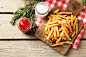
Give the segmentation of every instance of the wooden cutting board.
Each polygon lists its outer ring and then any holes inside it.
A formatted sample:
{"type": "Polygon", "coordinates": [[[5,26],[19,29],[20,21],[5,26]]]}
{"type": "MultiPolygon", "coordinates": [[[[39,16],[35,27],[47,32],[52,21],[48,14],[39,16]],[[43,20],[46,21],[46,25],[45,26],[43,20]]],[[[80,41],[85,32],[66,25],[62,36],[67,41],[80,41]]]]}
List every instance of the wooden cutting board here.
{"type": "MultiPolygon", "coordinates": [[[[73,11],[69,8],[71,5],[75,0],[70,0],[66,10],[64,10],[57,6],[53,6],[55,7],[50,11],[52,12],[49,12],[49,13],[45,18],[43,22],[36,32],[35,35],[40,39],[45,42],[49,45],[51,46],[53,44],[51,43],[47,40],[45,40],[45,36],[43,35],[45,35],[44,26],[45,28],[44,24],[46,24],[48,20],[47,16],[48,16],[54,11],[57,9],[61,9],[61,11],[69,11],[73,12],[73,15],[76,15],[82,10],[83,6],[81,4],[81,9],[80,7],[77,11],[73,11]]],[[[53,47],[54,49],[58,51],[62,54],[66,54],[71,45],[66,45],[66,47],[59,46],[55,47],[53,47]]],[[[78,33],[79,33],[82,27],[83,27],[83,23],[82,22],[78,20],[78,31],[79,29],[78,33]]],[[[70,39],[72,39],[71,42],[73,42],[75,38],[76,38],[78,34],[76,34],[73,38],[70,39]]]]}

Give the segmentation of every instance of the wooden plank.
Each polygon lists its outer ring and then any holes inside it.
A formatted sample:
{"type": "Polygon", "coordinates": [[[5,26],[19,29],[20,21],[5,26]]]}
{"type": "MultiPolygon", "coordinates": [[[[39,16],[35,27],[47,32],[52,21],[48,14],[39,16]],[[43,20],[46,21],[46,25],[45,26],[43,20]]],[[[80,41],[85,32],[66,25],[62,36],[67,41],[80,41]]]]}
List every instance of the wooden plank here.
{"type": "MultiPolygon", "coordinates": [[[[25,34],[21,32],[18,28],[16,24],[13,26],[10,24],[10,21],[12,17],[10,14],[0,14],[0,39],[37,39],[34,34],[34,33],[25,34]]],[[[17,22],[16,21],[16,23],[17,23],[17,22]]]]}
{"type": "Polygon", "coordinates": [[[19,8],[20,7],[24,6],[25,2],[27,2],[32,1],[32,2],[36,0],[0,0],[0,12],[13,12],[19,8]]]}
{"type": "MultiPolygon", "coordinates": [[[[36,1],[34,0],[0,0],[0,12],[12,12],[16,10],[20,7],[24,6],[24,2],[32,1],[36,1]]],[[[79,1],[81,4],[82,0],[81,0],[76,0],[79,1]]]]}
{"type": "MultiPolygon", "coordinates": [[[[36,35],[29,34],[31,35],[24,34],[18,29],[16,23],[13,27],[10,23],[10,19],[11,21],[12,15],[10,14],[0,14],[0,39],[39,39],[34,36],[36,35]]],[[[83,35],[82,38],[82,39],[86,39],[86,27],[83,35]]]]}
{"type": "Polygon", "coordinates": [[[0,41],[0,57],[58,57],[56,56],[61,57],[86,57],[86,44],[83,43],[86,43],[86,40],[82,40],[80,43],[79,48],[78,46],[78,50],[77,50],[70,48],[69,52],[65,55],[63,55],[59,53],[46,44],[41,41],[0,41]]]}

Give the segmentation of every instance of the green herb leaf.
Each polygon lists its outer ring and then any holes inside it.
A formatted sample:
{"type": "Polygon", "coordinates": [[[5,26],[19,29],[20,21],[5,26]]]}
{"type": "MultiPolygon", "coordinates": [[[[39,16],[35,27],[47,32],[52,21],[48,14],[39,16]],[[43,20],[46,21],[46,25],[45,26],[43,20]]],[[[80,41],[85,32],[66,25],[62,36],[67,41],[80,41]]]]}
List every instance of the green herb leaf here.
{"type": "Polygon", "coordinates": [[[84,0],[83,2],[84,3],[82,4],[86,6],[86,0],[84,0]]]}

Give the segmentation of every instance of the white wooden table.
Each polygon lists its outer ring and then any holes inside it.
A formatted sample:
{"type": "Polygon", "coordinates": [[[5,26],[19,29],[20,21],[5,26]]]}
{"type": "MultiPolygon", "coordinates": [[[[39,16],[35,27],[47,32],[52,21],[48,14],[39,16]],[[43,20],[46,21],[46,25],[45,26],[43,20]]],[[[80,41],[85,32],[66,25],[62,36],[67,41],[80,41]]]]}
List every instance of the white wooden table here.
{"type": "MultiPolygon", "coordinates": [[[[45,43],[40,40],[36,37],[35,36],[35,35],[24,34],[20,31],[16,25],[12,26],[10,23],[10,21],[12,17],[12,15],[11,15],[13,11],[17,10],[18,8],[24,6],[24,2],[27,1],[25,2],[31,1],[35,1],[33,0],[0,0],[0,57],[86,57],[86,43],[85,45],[86,41],[86,27],[82,37],[81,41],[77,50],[70,48],[67,54],[65,55],[60,54],[58,51],[56,51],[45,43]]],[[[80,1],[81,3],[81,0],[80,1]]]]}

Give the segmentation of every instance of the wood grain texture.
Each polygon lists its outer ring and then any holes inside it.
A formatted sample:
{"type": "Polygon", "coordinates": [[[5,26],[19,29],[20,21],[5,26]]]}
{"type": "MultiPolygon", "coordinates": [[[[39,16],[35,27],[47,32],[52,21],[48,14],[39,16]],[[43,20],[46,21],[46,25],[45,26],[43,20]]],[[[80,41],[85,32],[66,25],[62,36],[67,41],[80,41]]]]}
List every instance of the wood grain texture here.
{"type": "Polygon", "coordinates": [[[4,0],[0,0],[0,12],[13,12],[17,10],[18,8],[24,6],[25,2],[29,3],[27,2],[31,1],[32,2],[36,0],[6,0],[8,1],[4,0]]]}
{"type": "Polygon", "coordinates": [[[86,57],[86,44],[83,43],[86,43],[86,41],[83,41],[83,39],[80,43],[79,48],[78,46],[78,50],[77,50],[70,48],[70,49],[67,55],[63,55],[59,53],[52,48],[48,46],[48,45],[41,41],[0,41],[0,57],[86,57]]]}
{"type": "MultiPolygon", "coordinates": [[[[12,15],[10,14],[0,14],[0,39],[37,39],[39,38],[35,37],[36,36],[32,34],[34,33],[30,34],[24,34],[18,29],[16,25],[12,26],[10,23],[10,21],[12,17],[12,15]]],[[[86,27],[85,30],[83,34],[82,39],[86,39],[86,27]]]]}
{"type": "MultiPolygon", "coordinates": [[[[14,26],[13,26],[8,22],[10,21],[12,17],[11,14],[0,14],[0,39],[39,39],[34,36],[35,35],[29,34],[31,35],[24,34],[20,31],[19,30],[16,25],[14,26]]],[[[18,8],[23,6],[25,1],[27,2],[32,1],[32,2],[35,0],[0,0],[0,12],[12,12],[18,9],[18,8]],[[7,5],[7,6],[6,7],[6,5],[7,5]]],[[[82,39],[86,39],[86,28],[82,37],[82,39]]],[[[83,0],[76,0],[80,2],[83,0]]]]}
{"type": "MultiPolygon", "coordinates": [[[[65,56],[56,51],[52,48],[43,42],[39,40],[40,41],[34,41],[36,40],[32,41],[28,40],[26,41],[22,40],[24,41],[18,41],[20,40],[14,41],[6,40],[4,41],[0,40],[0,57],[86,57],[86,40],[81,40],[80,44],[78,48],[78,50],[77,50],[70,48],[70,49],[67,54],[66,56],[65,54],[65,56]]],[[[21,33],[21,30],[20,32],[16,25],[14,26],[13,26],[8,22],[11,20],[12,16],[9,15],[11,14],[0,14],[0,39],[38,39],[34,36],[28,35],[21,33]]],[[[16,10],[18,10],[16,9],[23,6],[25,1],[35,1],[33,0],[0,0],[0,12],[12,12],[16,10]]],[[[82,39],[86,39],[86,27],[83,35],[82,38],[82,39]]],[[[81,2],[81,0],[77,0],[80,2],[81,2]]]]}
{"type": "MultiPolygon", "coordinates": [[[[35,37],[35,35],[34,35],[35,33],[29,33],[29,34],[25,34],[20,31],[17,26],[17,24],[14,25],[14,26],[13,26],[10,24],[10,21],[12,17],[11,14],[0,14],[0,39],[38,39],[35,37]]],[[[16,23],[17,23],[17,22],[16,23]]]]}
{"type": "MultiPolygon", "coordinates": [[[[0,12],[12,12],[16,10],[20,7],[24,6],[24,2],[32,1],[32,2],[36,0],[6,0],[8,1],[4,0],[0,0],[0,12]]],[[[82,0],[81,0],[76,0],[79,1],[81,4],[82,0]]]]}
{"type": "MultiPolygon", "coordinates": [[[[40,39],[45,42],[49,45],[51,46],[53,44],[51,43],[47,40],[46,41],[44,36],[45,34],[44,28],[45,28],[44,24],[46,24],[48,20],[47,15],[45,19],[43,22],[36,32],[35,35],[40,39]]],[[[67,47],[60,47],[62,46],[52,47],[61,53],[62,54],[66,54],[71,45],[67,45],[67,47]]],[[[61,12],[64,12],[64,10],[57,6],[54,6],[54,7],[48,15],[48,16],[53,13],[56,9],[61,9],[61,12]]],[[[78,33],[79,33],[82,27],[83,27],[83,23],[80,21],[78,22],[79,28],[78,33]]],[[[75,38],[76,38],[78,34],[76,34],[73,38],[70,39],[72,39],[71,42],[73,42],[75,38]]],[[[74,1],[70,0],[69,4],[71,2],[72,4],[73,2],[74,1]]],[[[76,13],[75,14],[75,15],[79,12],[77,11],[72,14],[76,13]]],[[[71,5],[67,6],[69,7],[71,5]]],[[[66,11],[69,9],[65,10],[66,11]]]]}

